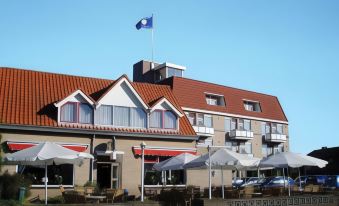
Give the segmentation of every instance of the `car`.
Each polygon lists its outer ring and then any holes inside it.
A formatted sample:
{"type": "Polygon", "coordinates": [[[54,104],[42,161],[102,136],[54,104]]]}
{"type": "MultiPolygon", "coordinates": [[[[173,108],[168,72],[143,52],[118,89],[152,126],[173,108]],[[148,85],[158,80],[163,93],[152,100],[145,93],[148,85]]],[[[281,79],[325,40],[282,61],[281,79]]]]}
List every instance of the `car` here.
{"type": "Polygon", "coordinates": [[[309,184],[318,185],[325,185],[326,181],[327,181],[328,177],[327,175],[310,175],[306,176],[302,176],[295,179],[295,183],[296,185],[300,185],[300,182],[302,186],[309,184]],[[301,179],[301,183],[300,181],[301,179]]]}
{"type": "Polygon", "coordinates": [[[234,188],[238,188],[243,184],[250,178],[248,177],[244,177],[246,178],[236,178],[232,180],[232,185],[234,188]]]}
{"type": "Polygon", "coordinates": [[[260,189],[266,189],[278,187],[285,187],[294,185],[294,180],[292,178],[288,177],[279,176],[275,176],[273,177],[269,177],[264,180],[260,185],[260,189]]]}
{"type": "Polygon", "coordinates": [[[239,186],[242,188],[247,186],[251,186],[257,184],[258,182],[261,178],[257,177],[251,177],[247,179],[248,180],[239,186]]]}
{"type": "Polygon", "coordinates": [[[324,186],[331,189],[339,189],[339,175],[329,175],[326,180],[324,186]]]}

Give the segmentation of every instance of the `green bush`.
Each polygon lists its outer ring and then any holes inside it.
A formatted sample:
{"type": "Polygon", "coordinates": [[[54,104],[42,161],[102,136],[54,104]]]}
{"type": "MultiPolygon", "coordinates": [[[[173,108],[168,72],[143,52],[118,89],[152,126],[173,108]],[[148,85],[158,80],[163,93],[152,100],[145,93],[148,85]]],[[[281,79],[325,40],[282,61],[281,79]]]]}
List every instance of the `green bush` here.
{"type": "Polygon", "coordinates": [[[29,190],[31,185],[31,181],[27,178],[24,178],[24,176],[19,174],[9,174],[7,170],[3,175],[0,176],[0,199],[10,200],[8,199],[17,200],[18,198],[19,192],[19,188],[21,187],[25,187],[26,189],[26,194],[25,192],[26,197],[29,196],[29,190]]]}
{"type": "Polygon", "coordinates": [[[0,205],[3,206],[19,206],[20,205],[18,201],[14,200],[0,200],[0,205]]]}

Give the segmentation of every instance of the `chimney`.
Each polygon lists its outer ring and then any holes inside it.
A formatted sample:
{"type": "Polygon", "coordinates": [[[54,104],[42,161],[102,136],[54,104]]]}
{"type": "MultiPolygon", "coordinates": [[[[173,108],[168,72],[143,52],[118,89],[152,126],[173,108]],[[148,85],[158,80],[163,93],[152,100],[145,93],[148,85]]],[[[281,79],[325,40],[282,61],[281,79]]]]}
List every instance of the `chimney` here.
{"type": "Polygon", "coordinates": [[[133,81],[136,82],[141,82],[156,83],[172,76],[183,77],[183,73],[186,68],[186,67],[166,62],[162,64],[156,63],[154,63],[154,68],[152,68],[152,63],[148,61],[143,60],[133,65],[133,81]]]}

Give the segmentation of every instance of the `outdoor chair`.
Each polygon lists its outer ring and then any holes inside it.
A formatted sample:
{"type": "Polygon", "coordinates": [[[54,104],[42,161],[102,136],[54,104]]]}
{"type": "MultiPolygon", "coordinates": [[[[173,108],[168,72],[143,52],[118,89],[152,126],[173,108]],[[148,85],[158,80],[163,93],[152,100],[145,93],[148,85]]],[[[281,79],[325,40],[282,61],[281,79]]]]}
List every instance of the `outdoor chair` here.
{"type": "Polygon", "coordinates": [[[93,187],[85,187],[84,190],[85,195],[93,195],[94,194],[95,188],[93,187]]]}
{"type": "Polygon", "coordinates": [[[313,190],[313,185],[309,184],[310,185],[306,185],[304,189],[303,193],[307,194],[311,194],[313,190]]]}
{"type": "Polygon", "coordinates": [[[245,187],[243,191],[243,195],[241,195],[245,198],[252,198],[253,192],[254,194],[254,187],[252,186],[247,186],[249,187],[245,187]]]}
{"type": "Polygon", "coordinates": [[[322,191],[322,189],[320,185],[312,185],[312,193],[321,193],[322,191]]]}
{"type": "Polygon", "coordinates": [[[300,189],[300,187],[296,185],[293,185],[293,187],[291,187],[292,194],[297,195],[301,194],[302,192],[300,189]]]}
{"type": "Polygon", "coordinates": [[[106,202],[109,203],[109,201],[113,204],[116,192],[117,192],[117,189],[106,189],[106,193],[105,191],[106,197],[106,202]]]}

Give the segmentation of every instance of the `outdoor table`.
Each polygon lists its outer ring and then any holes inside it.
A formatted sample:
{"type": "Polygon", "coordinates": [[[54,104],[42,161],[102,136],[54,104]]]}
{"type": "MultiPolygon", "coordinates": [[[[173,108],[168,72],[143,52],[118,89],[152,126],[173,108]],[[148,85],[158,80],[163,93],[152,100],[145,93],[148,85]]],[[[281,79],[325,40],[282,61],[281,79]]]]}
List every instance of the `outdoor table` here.
{"type": "Polygon", "coordinates": [[[89,199],[89,200],[93,200],[93,203],[95,203],[99,204],[101,199],[102,200],[103,200],[107,197],[105,196],[86,196],[86,200],[89,199]]]}

